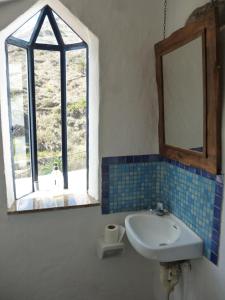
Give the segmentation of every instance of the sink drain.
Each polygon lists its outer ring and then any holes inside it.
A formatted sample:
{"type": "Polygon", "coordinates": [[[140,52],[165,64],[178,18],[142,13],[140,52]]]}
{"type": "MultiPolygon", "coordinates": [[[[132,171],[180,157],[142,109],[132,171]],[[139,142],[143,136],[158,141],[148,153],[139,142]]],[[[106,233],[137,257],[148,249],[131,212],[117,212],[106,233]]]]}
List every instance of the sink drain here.
{"type": "Polygon", "coordinates": [[[169,244],[165,243],[160,243],[159,246],[167,246],[169,244]]]}

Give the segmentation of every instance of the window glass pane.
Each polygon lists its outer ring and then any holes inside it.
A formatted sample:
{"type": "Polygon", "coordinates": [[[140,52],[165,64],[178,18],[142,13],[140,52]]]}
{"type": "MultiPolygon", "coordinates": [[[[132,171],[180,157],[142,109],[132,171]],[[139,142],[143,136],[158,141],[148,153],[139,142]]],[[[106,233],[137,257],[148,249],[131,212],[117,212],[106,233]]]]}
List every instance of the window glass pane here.
{"type": "Polygon", "coordinates": [[[82,41],[76,33],[60,18],[57,14],[53,13],[57,23],[63,39],[64,43],[67,44],[81,43],[82,41]]]}
{"type": "Polygon", "coordinates": [[[34,54],[35,72],[36,105],[36,118],[37,138],[38,160],[39,184],[40,190],[51,190],[57,188],[62,188],[62,155],[61,151],[62,147],[61,142],[61,92],[60,69],[60,53],[53,51],[35,50],[34,54]],[[58,168],[58,171],[53,169],[58,168]]]}
{"type": "Polygon", "coordinates": [[[15,190],[17,199],[31,192],[32,192],[31,156],[30,151],[29,126],[29,105],[28,98],[27,75],[27,59],[26,50],[10,45],[8,45],[9,80],[10,103],[11,111],[11,134],[13,158],[13,164],[15,183],[15,190]]]}
{"type": "Polygon", "coordinates": [[[35,26],[37,22],[38,18],[40,14],[40,12],[39,12],[36,14],[30,19],[14,33],[12,36],[26,41],[29,42],[35,26]]]}
{"type": "Polygon", "coordinates": [[[87,110],[86,95],[86,49],[80,49],[82,50],[69,51],[66,56],[67,62],[67,119],[68,141],[68,167],[69,189],[75,189],[74,193],[79,193],[79,195],[86,191],[86,139],[87,126],[86,117],[87,110]]]}
{"type": "Polygon", "coordinates": [[[52,28],[50,23],[48,17],[46,16],[43,23],[37,39],[36,41],[37,43],[52,44],[57,44],[57,41],[52,28]]]}

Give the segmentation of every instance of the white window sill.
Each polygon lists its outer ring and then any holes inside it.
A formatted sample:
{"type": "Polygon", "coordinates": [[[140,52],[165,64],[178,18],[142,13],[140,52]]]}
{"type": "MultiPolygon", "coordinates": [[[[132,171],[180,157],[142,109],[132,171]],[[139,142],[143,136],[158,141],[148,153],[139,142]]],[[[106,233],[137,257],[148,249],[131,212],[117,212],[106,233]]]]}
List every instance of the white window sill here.
{"type": "Polygon", "coordinates": [[[27,196],[20,199],[16,200],[8,210],[8,214],[20,213],[33,212],[37,212],[49,210],[76,208],[95,206],[99,205],[99,201],[96,200],[87,194],[88,193],[81,195],[77,195],[68,190],[62,190],[64,191],[46,192],[35,192],[27,196]]]}

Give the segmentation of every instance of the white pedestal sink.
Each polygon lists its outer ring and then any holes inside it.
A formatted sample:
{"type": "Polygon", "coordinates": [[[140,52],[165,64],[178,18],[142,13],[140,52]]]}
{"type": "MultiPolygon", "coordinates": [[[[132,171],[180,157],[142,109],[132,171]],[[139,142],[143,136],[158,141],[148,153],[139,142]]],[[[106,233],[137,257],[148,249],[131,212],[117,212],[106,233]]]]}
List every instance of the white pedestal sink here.
{"type": "Polygon", "coordinates": [[[131,244],[138,253],[149,259],[156,260],[160,262],[169,262],[181,260],[187,260],[201,257],[203,249],[203,241],[180,220],[171,214],[163,216],[158,216],[153,213],[145,212],[128,215],[125,220],[125,225],[128,238],[131,244]]]}

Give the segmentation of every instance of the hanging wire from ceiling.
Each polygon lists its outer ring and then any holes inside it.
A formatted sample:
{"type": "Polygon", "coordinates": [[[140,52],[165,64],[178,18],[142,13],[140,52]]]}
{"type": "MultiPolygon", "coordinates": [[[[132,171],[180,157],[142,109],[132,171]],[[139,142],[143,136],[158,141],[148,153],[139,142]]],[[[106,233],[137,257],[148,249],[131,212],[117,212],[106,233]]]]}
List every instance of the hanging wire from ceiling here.
{"type": "MultiPolygon", "coordinates": [[[[164,5],[163,12],[164,16],[163,17],[163,39],[167,38],[166,37],[166,30],[167,16],[167,0],[164,0],[164,5]]],[[[212,1],[214,0],[210,0],[212,1]]]]}

